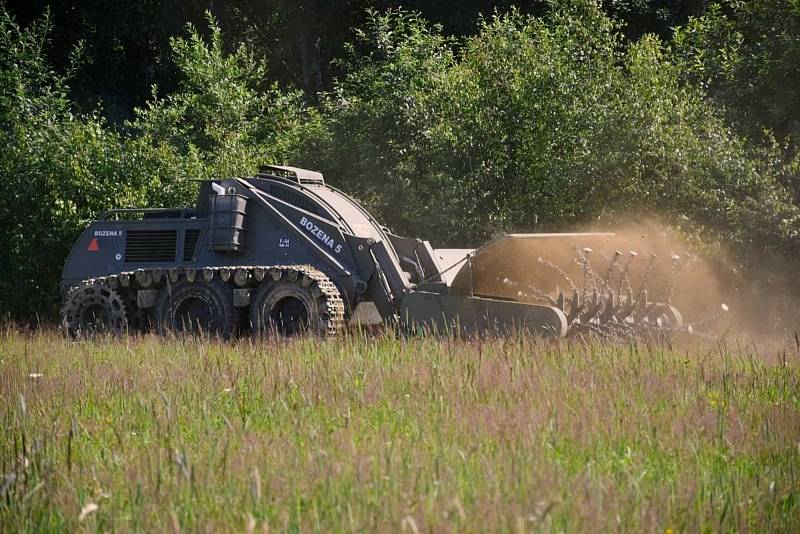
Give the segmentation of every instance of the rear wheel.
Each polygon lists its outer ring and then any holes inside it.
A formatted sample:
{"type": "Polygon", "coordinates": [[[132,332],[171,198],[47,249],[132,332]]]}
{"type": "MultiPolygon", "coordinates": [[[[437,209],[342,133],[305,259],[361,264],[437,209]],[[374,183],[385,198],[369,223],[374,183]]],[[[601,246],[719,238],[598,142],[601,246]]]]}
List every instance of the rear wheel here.
{"type": "Polygon", "coordinates": [[[99,334],[110,334],[118,336],[126,332],[128,327],[128,322],[124,300],[116,290],[112,289],[102,282],[89,282],[72,289],[65,300],[62,309],[62,323],[69,335],[74,338],[99,334]]]}
{"type": "Polygon", "coordinates": [[[259,336],[277,335],[285,337],[293,337],[307,332],[322,336],[330,336],[335,335],[341,321],[339,316],[342,312],[329,301],[330,297],[319,288],[319,281],[311,278],[306,274],[288,271],[283,273],[281,280],[269,282],[257,288],[251,299],[250,320],[254,335],[259,336]]]}
{"type": "Polygon", "coordinates": [[[232,290],[217,278],[209,282],[197,278],[193,283],[185,279],[164,289],[156,306],[156,326],[159,333],[164,334],[168,332],[215,336],[227,339],[235,335],[237,324],[237,313],[233,305],[232,290]]]}

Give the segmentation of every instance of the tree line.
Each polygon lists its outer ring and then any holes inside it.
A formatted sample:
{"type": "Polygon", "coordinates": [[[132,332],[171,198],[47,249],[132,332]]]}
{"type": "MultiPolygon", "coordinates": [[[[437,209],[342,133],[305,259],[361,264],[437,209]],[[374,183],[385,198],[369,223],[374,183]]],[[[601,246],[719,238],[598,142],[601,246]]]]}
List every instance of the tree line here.
{"type": "Polygon", "coordinates": [[[361,199],[378,217],[399,232],[431,238],[437,244],[475,244],[499,232],[514,230],[559,230],[593,222],[618,220],[633,212],[654,213],[708,248],[723,247],[733,252],[732,268],[756,274],[769,283],[786,283],[797,269],[800,246],[800,157],[797,150],[800,131],[800,1],[758,0],[751,3],[581,1],[467,3],[447,13],[446,3],[418,3],[418,11],[375,2],[239,2],[208,10],[211,2],[63,2],[44,9],[42,4],[4,5],[0,17],[0,171],[4,179],[0,197],[0,309],[17,318],[52,317],[57,308],[59,271],[75,237],[100,211],[114,207],[190,205],[197,179],[250,174],[264,164],[287,163],[322,170],[330,181],[361,199]]]}

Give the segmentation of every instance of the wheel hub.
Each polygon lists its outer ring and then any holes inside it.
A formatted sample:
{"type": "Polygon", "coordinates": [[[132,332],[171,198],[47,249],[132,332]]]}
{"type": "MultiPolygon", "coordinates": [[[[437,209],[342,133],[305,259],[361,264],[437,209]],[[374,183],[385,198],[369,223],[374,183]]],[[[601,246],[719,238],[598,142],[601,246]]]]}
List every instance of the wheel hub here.
{"type": "Polygon", "coordinates": [[[278,301],[273,307],[269,314],[270,321],[275,325],[281,335],[286,336],[291,336],[299,334],[308,328],[308,318],[309,314],[306,305],[299,298],[288,296],[278,301]]]}
{"type": "Polygon", "coordinates": [[[81,316],[81,326],[84,331],[89,332],[107,331],[111,322],[108,311],[102,304],[96,303],[86,307],[81,316]]]}
{"type": "Polygon", "coordinates": [[[209,332],[213,329],[214,323],[214,311],[211,304],[207,300],[197,296],[192,296],[184,299],[174,308],[174,320],[172,321],[175,329],[182,332],[209,332]]]}

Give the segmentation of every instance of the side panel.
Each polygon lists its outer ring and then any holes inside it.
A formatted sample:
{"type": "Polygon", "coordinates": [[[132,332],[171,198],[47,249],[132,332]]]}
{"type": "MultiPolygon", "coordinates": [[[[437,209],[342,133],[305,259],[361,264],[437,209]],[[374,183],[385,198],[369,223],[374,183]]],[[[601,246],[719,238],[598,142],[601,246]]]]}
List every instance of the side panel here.
{"type": "Polygon", "coordinates": [[[489,331],[500,332],[520,329],[527,330],[540,335],[562,337],[566,335],[567,323],[565,315],[558,308],[475,297],[465,297],[430,293],[418,291],[407,294],[401,302],[401,323],[406,327],[430,329],[440,333],[458,332],[467,333],[479,331],[489,331]]]}
{"type": "Polygon", "coordinates": [[[356,283],[361,272],[348,240],[351,236],[342,232],[340,226],[325,217],[316,214],[325,211],[311,205],[307,205],[315,212],[300,208],[282,199],[268,194],[260,187],[256,187],[245,180],[237,179],[231,182],[237,187],[237,193],[245,194],[250,198],[245,226],[247,232],[245,253],[239,256],[232,255],[225,257],[207,258],[216,265],[221,265],[220,260],[231,261],[231,265],[308,264],[324,272],[339,288],[345,301],[351,306],[357,299],[356,283]]]}
{"type": "Polygon", "coordinates": [[[397,253],[402,268],[414,276],[413,282],[417,283],[428,281],[438,282],[442,281],[441,273],[443,269],[438,257],[428,241],[424,241],[416,238],[408,238],[390,234],[388,236],[394,249],[397,253]]]}
{"type": "Polygon", "coordinates": [[[355,273],[355,261],[346,240],[345,235],[338,226],[323,218],[297,208],[292,205],[260,192],[256,192],[257,198],[261,203],[261,209],[274,223],[278,227],[283,229],[305,248],[320,258],[316,262],[327,262],[332,267],[347,275],[355,273]]]}
{"type": "Polygon", "coordinates": [[[137,221],[123,221],[105,220],[92,223],[77,239],[65,264],[62,274],[62,286],[71,286],[85,279],[138,269],[167,268],[194,265],[202,254],[202,248],[207,232],[207,219],[146,219],[137,221]]]}
{"type": "Polygon", "coordinates": [[[100,276],[123,270],[123,263],[125,232],[125,224],[114,221],[101,221],[92,224],[84,230],[75,242],[65,264],[62,274],[62,285],[69,286],[74,284],[83,279],[100,276]]]}

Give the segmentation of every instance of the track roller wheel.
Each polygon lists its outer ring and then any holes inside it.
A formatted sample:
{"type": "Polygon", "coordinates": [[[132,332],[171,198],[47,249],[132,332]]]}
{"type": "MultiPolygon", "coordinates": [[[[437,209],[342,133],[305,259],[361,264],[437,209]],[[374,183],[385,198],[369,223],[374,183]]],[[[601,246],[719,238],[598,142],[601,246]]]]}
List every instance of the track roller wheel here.
{"type": "Polygon", "coordinates": [[[325,337],[335,336],[343,321],[343,309],[336,306],[330,293],[333,286],[323,274],[319,273],[313,278],[289,268],[283,271],[278,281],[269,281],[259,286],[252,296],[249,317],[254,336],[267,336],[275,334],[285,337],[292,337],[306,332],[325,337]],[[331,285],[324,290],[320,289],[322,284],[331,285]]]}
{"type": "Polygon", "coordinates": [[[124,299],[118,292],[102,282],[86,282],[74,288],[68,293],[62,308],[62,324],[70,337],[74,338],[92,336],[98,334],[111,334],[119,337],[128,330],[128,321],[124,299]]]}
{"type": "Polygon", "coordinates": [[[236,333],[237,325],[237,312],[233,304],[232,289],[218,279],[207,282],[201,277],[196,277],[192,282],[185,278],[163,290],[155,307],[155,321],[157,331],[163,335],[168,332],[207,335],[228,339],[236,333]]]}

